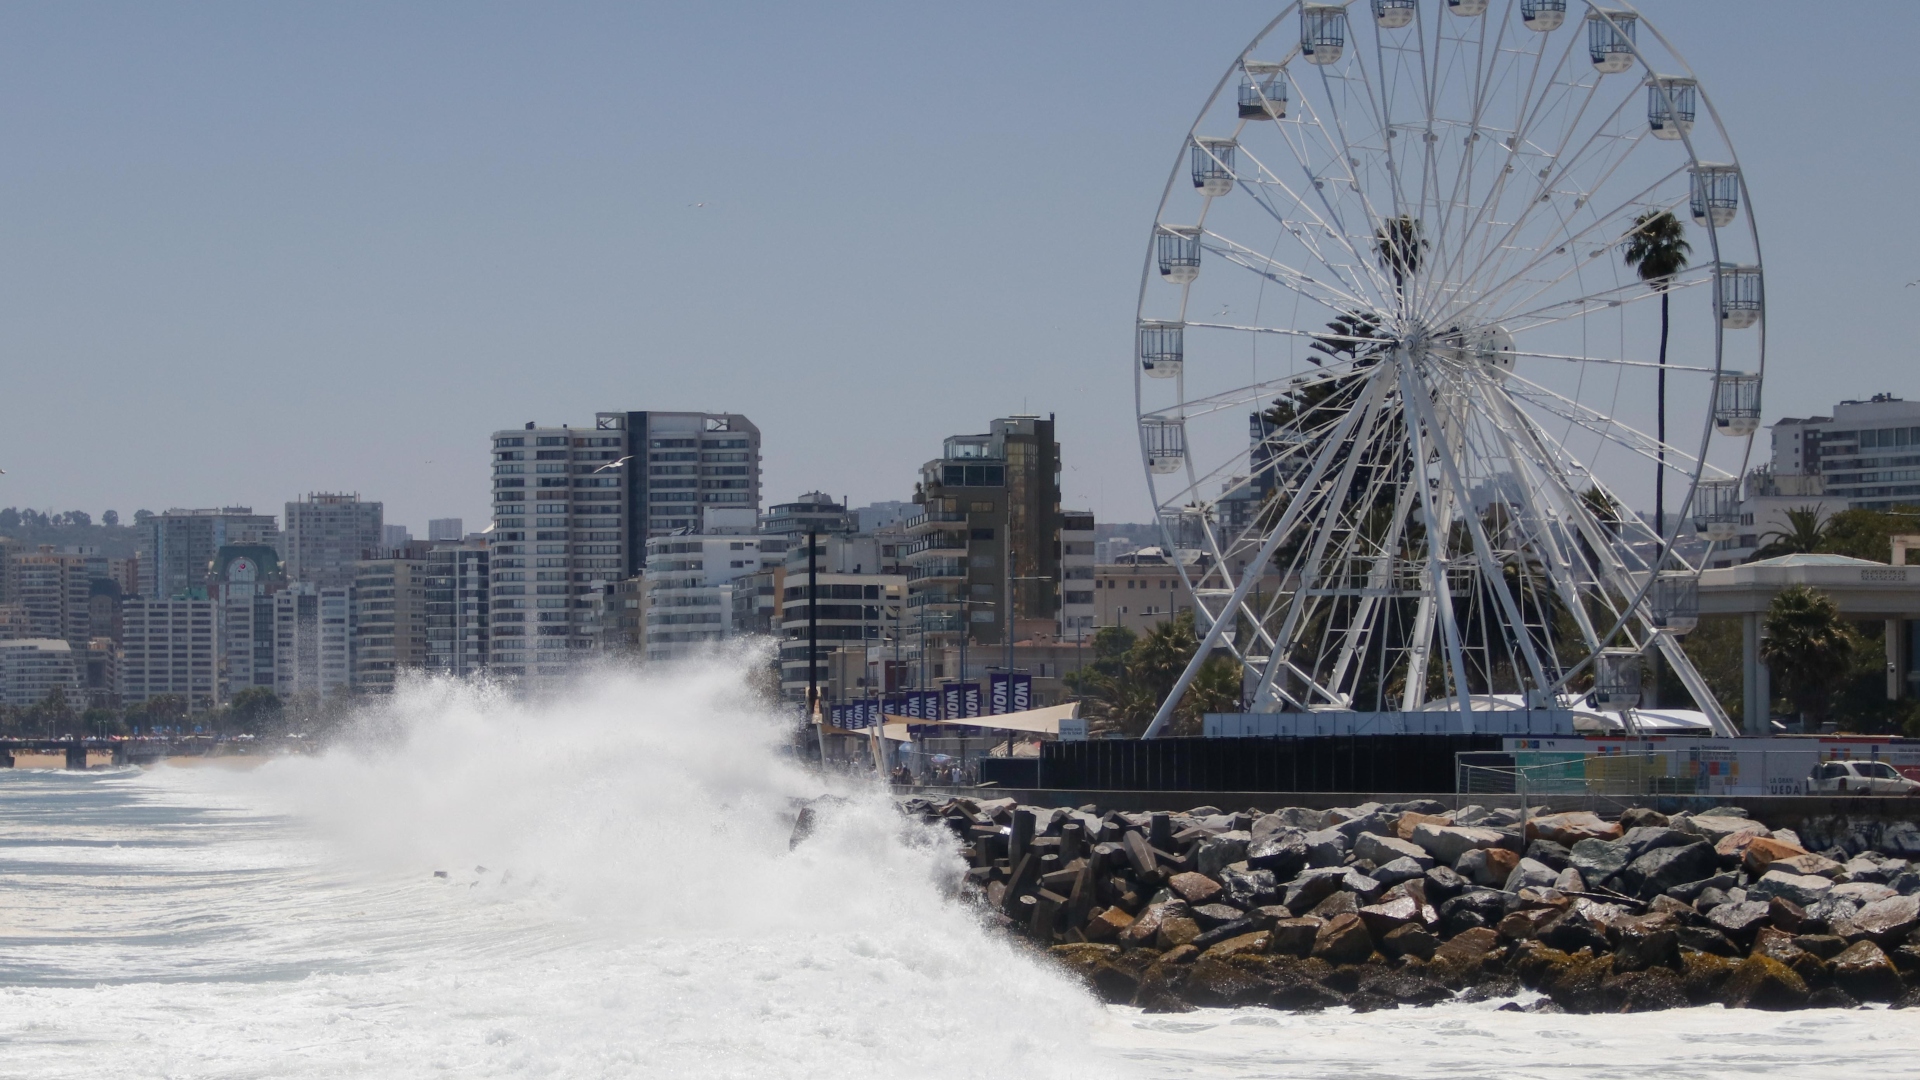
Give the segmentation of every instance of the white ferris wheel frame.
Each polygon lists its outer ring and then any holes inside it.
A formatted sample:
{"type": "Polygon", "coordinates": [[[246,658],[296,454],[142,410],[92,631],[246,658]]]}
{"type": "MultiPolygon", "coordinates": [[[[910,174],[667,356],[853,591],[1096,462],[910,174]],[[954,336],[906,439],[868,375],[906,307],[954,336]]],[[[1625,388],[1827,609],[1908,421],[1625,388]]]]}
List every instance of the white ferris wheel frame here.
{"type": "MultiPolygon", "coordinates": [[[[1174,565],[1204,637],[1188,666],[1146,732],[1148,738],[1162,732],[1206,658],[1220,647],[1235,656],[1249,681],[1259,679],[1252,706],[1257,711],[1352,707],[1352,702],[1319,687],[1319,682],[1295,665],[1287,653],[1304,602],[1297,595],[1288,609],[1276,604],[1262,611],[1248,601],[1282,541],[1313,513],[1319,485],[1339,457],[1341,445],[1354,445],[1344,465],[1350,483],[1359,439],[1354,428],[1375,423],[1374,414],[1396,393],[1404,413],[1409,466],[1421,480],[1401,484],[1394,501],[1394,541],[1399,544],[1401,526],[1411,515],[1414,502],[1430,536],[1449,536],[1462,525],[1471,534],[1473,552],[1488,579],[1502,571],[1469,500],[1458,518],[1447,518],[1447,499],[1413,495],[1414,489],[1460,495],[1465,485],[1459,457],[1466,452],[1442,444],[1453,431],[1434,411],[1437,398],[1414,383],[1413,364],[1403,346],[1407,333],[1390,350],[1376,350],[1373,366],[1376,370],[1366,378],[1368,399],[1349,402],[1337,423],[1345,426],[1322,431],[1320,452],[1305,465],[1307,481],[1292,488],[1278,523],[1266,529],[1259,550],[1236,569],[1231,557],[1249,553],[1251,535],[1225,537],[1214,529],[1211,504],[1204,493],[1214,484],[1231,484],[1238,470],[1251,470],[1234,459],[1210,468],[1196,467],[1191,447],[1186,444],[1186,422],[1216,413],[1245,415],[1249,408],[1256,411],[1286,390],[1355,375],[1352,362],[1337,364],[1331,356],[1325,365],[1281,378],[1257,380],[1243,387],[1187,397],[1185,361],[1172,380],[1146,378],[1137,343],[1131,360],[1143,466],[1168,560],[1174,565]],[[1177,471],[1185,474],[1163,489],[1162,474],[1155,470],[1155,452],[1149,444],[1148,424],[1179,421],[1184,455],[1177,471]],[[1204,561],[1193,565],[1179,555],[1180,539],[1172,521],[1186,513],[1197,524],[1204,561]],[[1171,406],[1149,404],[1149,384],[1172,382],[1176,401],[1171,406]],[[1376,369],[1386,367],[1388,352],[1398,373],[1392,380],[1376,369]],[[1236,624],[1252,631],[1248,641],[1236,641],[1236,624]],[[1305,688],[1293,693],[1278,685],[1291,679],[1305,688]]],[[[1714,438],[1714,398],[1723,376],[1736,374],[1726,366],[1727,330],[1717,313],[1721,310],[1724,232],[1744,240],[1751,266],[1764,283],[1759,237],[1748,181],[1710,96],[1672,43],[1630,3],[1603,8],[1576,0],[1565,4],[1569,16],[1583,7],[1612,26],[1616,16],[1635,21],[1666,53],[1665,60],[1698,96],[1698,120],[1680,127],[1680,137],[1660,139],[1685,151],[1673,170],[1628,196],[1611,195],[1619,206],[1594,218],[1584,229],[1573,230],[1570,219],[1556,254],[1563,255],[1571,248],[1599,247],[1594,259],[1619,247],[1620,235],[1601,235],[1610,217],[1648,205],[1647,193],[1660,183],[1690,176],[1705,163],[1696,148],[1700,133],[1693,125],[1713,131],[1737,182],[1739,225],[1704,222],[1708,258],[1668,280],[1667,295],[1705,286],[1712,294],[1712,364],[1667,363],[1665,372],[1692,373],[1709,377],[1709,405],[1703,412],[1700,439],[1691,451],[1673,440],[1663,444],[1607,414],[1525,376],[1533,363],[1603,363],[1617,368],[1655,368],[1654,362],[1616,354],[1612,357],[1528,350],[1511,345],[1512,355],[1528,365],[1510,364],[1511,374],[1466,379],[1463,385],[1475,391],[1473,400],[1502,429],[1510,451],[1524,443],[1562,487],[1574,476],[1585,476],[1591,488],[1612,495],[1601,479],[1542,426],[1541,415],[1558,418],[1575,429],[1620,446],[1636,458],[1679,465],[1678,479],[1686,481],[1663,535],[1655,536],[1651,557],[1640,560],[1639,571],[1617,556],[1632,544],[1623,536],[1610,542],[1595,518],[1564,506],[1545,516],[1559,522],[1533,539],[1544,549],[1584,542],[1587,550],[1597,549],[1588,562],[1606,564],[1613,583],[1624,594],[1612,614],[1610,626],[1586,625],[1591,619],[1577,615],[1589,655],[1571,665],[1543,671],[1535,657],[1525,611],[1517,611],[1507,588],[1487,589],[1505,609],[1498,616],[1514,620],[1533,684],[1549,700],[1594,663],[1604,648],[1625,641],[1642,651],[1657,649],[1672,665],[1719,735],[1738,734],[1671,634],[1653,625],[1648,596],[1664,570],[1697,576],[1707,563],[1704,555],[1696,563],[1680,558],[1675,548],[1703,477],[1736,483],[1744,476],[1752,455],[1752,433],[1737,437],[1743,444],[1738,469],[1720,469],[1708,463],[1714,438]]],[[[1331,124],[1317,112],[1308,117],[1287,118],[1299,127],[1312,129],[1350,166],[1346,179],[1366,207],[1367,219],[1363,233],[1331,223],[1339,214],[1323,195],[1316,206],[1302,182],[1298,191],[1256,157],[1246,171],[1237,159],[1226,163],[1234,182],[1226,195],[1205,195],[1197,225],[1215,274],[1235,265],[1314,303],[1312,318],[1299,315],[1303,305],[1295,303],[1295,325],[1211,321],[1188,310],[1192,283],[1180,283],[1179,323],[1185,329],[1359,343],[1363,338],[1344,338],[1321,329],[1326,310],[1383,314],[1387,298],[1397,300],[1402,310],[1395,317],[1435,314],[1435,326],[1460,318],[1474,304],[1489,307],[1491,300],[1535,284],[1524,276],[1550,257],[1544,245],[1531,260],[1499,280],[1492,290],[1470,291],[1455,281],[1453,291],[1473,303],[1448,309],[1434,298],[1386,280],[1392,271],[1383,258],[1361,250],[1353,241],[1368,232],[1375,236],[1386,226],[1390,216],[1363,191],[1359,163],[1345,123],[1335,115],[1331,124]],[[1319,257],[1317,266],[1287,266],[1227,235],[1207,231],[1207,218],[1218,200],[1248,197],[1248,180],[1270,186],[1294,201],[1286,214],[1265,208],[1282,229],[1319,257]],[[1342,249],[1329,258],[1316,245],[1342,249]],[[1288,221],[1293,211],[1303,210],[1299,221],[1288,221]]],[[[1282,69],[1287,82],[1281,89],[1293,88],[1296,107],[1313,109],[1314,101],[1304,88],[1314,74],[1310,68],[1299,80],[1291,70],[1304,62],[1298,41],[1289,47],[1275,49],[1277,56],[1255,57],[1262,44],[1269,44],[1278,32],[1280,45],[1287,46],[1286,29],[1297,25],[1303,8],[1347,8],[1346,48],[1355,54],[1345,79],[1355,70],[1370,92],[1373,92],[1358,26],[1373,22],[1368,0],[1346,0],[1344,4],[1289,3],[1230,63],[1188,130],[1164,187],[1142,268],[1135,326],[1147,324],[1153,291],[1167,289],[1157,272],[1157,243],[1165,228],[1184,223],[1170,218],[1169,209],[1197,147],[1206,147],[1207,128],[1224,98],[1233,103],[1229,88],[1248,73],[1247,62],[1259,59],[1282,69]]],[[[1419,660],[1408,659],[1404,693],[1409,704],[1427,683],[1426,654],[1446,652],[1440,659],[1449,696],[1472,724],[1471,695],[1446,584],[1455,567],[1441,560],[1441,544],[1428,544],[1421,603],[1425,640],[1412,640],[1405,651],[1419,660]],[[1448,649],[1435,649],[1436,638],[1445,639],[1448,649]]],[[[1626,283],[1531,309],[1524,304],[1500,310],[1489,325],[1523,338],[1528,331],[1581,319],[1659,296],[1642,282],[1626,283]]],[[[1466,22],[1445,9],[1447,0],[1422,0],[1407,31],[1418,39],[1421,71],[1441,66],[1441,51],[1448,41],[1445,24],[1429,33],[1429,20],[1466,22]]],[[[1637,39],[1629,38],[1633,64],[1627,74],[1593,75],[1587,104],[1601,98],[1608,79],[1625,80],[1633,87],[1614,110],[1628,109],[1644,95],[1640,87],[1657,85],[1651,74],[1658,71],[1637,39]]],[[[1537,111],[1554,86],[1551,76],[1567,67],[1567,57],[1578,57],[1587,28],[1580,19],[1568,18],[1566,26],[1537,40],[1536,74],[1550,51],[1549,38],[1567,36],[1564,54],[1541,91],[1541,97],[1524,103],[1537,111]]],[[[1527,35],[1519,29],[1520,0],[1496,0],[1474,18],[1480,25],[1480,56],[1485,57],[1489,27],[1498,21],[1501,29],[1493,42],[1495,61],[1508,32],[1527,35]]],[[[1570,158],[1565,142],[1547,157],[1561,170],[1550,178],[1544,169],[1539,177],[1546,181],[1539,203],[1550,205],[1554,187],[1602,135],[1596,127],[1570,158]]],[[[1468,126],[1477,140],[1484,128],[1489,135],[1505,134],[1509,174],[1520,150],[1516,146],[1525,125],[1517,122],[1510,130],[1486,122],[1476,88],[1475,115],[1468,126]]],[[[1402,207],[1399,189],[1403,183],[1396,157],[1389,148],[1397,125],[1389,106],[1381,104],[1378,125],[1388,133],[1378,141],[1393,173],[1393,209],[1402,207]]],[[[1450,118],[1435,115],[1435,87],[1427,87],[1423,172],[1433,167],[1436,127],[1449,125],[1450,118]]],[[[1749,375],[1764,377],[1766,313],[1762,302],[1753,322],[1753,361],[1749,375]]],[[[1525,212],[1511,224],[1501,244],[1480,252],[1478,267],[1509,257],[1500,253],[1524,225],[1525,212]]],[[[1540,298],[1588,264],[1577,253],[1567,260],[1571,267],[1529,295],[1540,298]]],[[[1372,631],[1350,625],[1337,631],[1348,638],[1339,665],[1347,665],[1353,659],[1356,641],[1372,631]]],[[[1242,116],[1232,129],[1233,153],[1249,125],[1266,125],[1270,118],[1242,116]]],[[[1326,85],[1330,66],[1315,65],[1331,113],[1335,93],[1326,85]]],[[[1465,243],[1437,260],[1456,265],[1469,257],[1465,243]]],[[[1489,213],[1502,195],[1489,195],[1481,207],[1464,204],[1468,212],[1489,213]]],[[[1658,83],[1668,110],[1677,107],[1666,83],[1658,83]]],[[[1388,60],[1378,55],[1378,78],[1385,81],[1388,60]]],[[[1465,222],[1461,239],[1468,239],[1480,221],[1465,222]]],[[[1300,593],[1310,592],[1311,581],[1301,579],[1293,587],[1300,593]]],[[[1296,149],[1298,162],[1309,179],[1314,172],[1296,149]]],[[[1317,544],[1325,546],[1328,529],[1315,529],[1317,544]]],[[[1433,326],[1428,326],[1422,347],[1436,341],[1433,326]]],[[[1559,585],[1559,568],[1550,566],[1545,575],[1559,585]]],[[[1377,50],[1386,31],[1370,29],[1377,50]]],[[[1546,564],[1566,553],[1539,552],[1546,564]]],[[[1471,151],[1463,154],[1462,175],[1470,168],[1471,151]]],[[[1361,599],[1359,610],[1371,612],[1374,601],[1361,599]]],[[[1638,145],[1629,145],[1614,168],[1624,161],[1638,145]]],[[[1582,609],[1576,587],[1571,608],[1582,609]]],[[[1458,202],[1459,176],[1449,202],[1458,202]]],[[[1576,210],[1586,207],[1584,194],[1573,204],[1576,210]]],[[[1491,79],[1492,66],[1474,73],[1491,79]]],[[[1424,189],[1418,207],[1429,203],[1424,189]]],[[[1570,141],[1578,127],[1565,129],[1570,141]]],[[[1444,225],[1438,235],[1448,237],[1444,225]]]]}

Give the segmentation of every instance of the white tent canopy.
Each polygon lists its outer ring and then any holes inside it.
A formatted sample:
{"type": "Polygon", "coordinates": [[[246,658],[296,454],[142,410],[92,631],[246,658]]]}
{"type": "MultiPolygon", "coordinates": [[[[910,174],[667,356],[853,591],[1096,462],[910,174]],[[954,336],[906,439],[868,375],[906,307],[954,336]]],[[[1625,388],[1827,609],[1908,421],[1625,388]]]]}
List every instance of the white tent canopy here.
{"type": "Polygon", "coordinates": [[[883,735],[890,740],[903,741],[909,739],[908,726],[947,726],[998,731],[1016,731],[1059,736],[1061,720],[1077,719],[1078,702],[1024,711],[969,718],[934,721],[885,713],[883,735]]]}

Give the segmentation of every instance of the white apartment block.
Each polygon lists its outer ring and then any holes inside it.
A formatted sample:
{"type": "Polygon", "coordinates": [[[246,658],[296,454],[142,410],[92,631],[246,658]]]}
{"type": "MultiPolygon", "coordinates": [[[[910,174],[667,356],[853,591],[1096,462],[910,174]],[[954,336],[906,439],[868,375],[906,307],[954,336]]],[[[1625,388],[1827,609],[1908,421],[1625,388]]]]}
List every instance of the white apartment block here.
{"type": "Polygon", "coordinates": [[[644,584],[644,642],[647,661],[674,660],[732,636],[734,584],[780,562],[780,553],[762,551],[763,537],[753,534],[753,514],[750,509],[709,511],[706,530],[648,539],[644,584]]]}
{"type": "Polygon", "coordinates": [[[207,599],[155,599],[131,598],[122,603],[123,642],[119,673],[121,701],[130,707],[169,694],[184,701],[188,714],[200,713],[219,705],[220,678],[217,605],[207,599]]]}
{"type": "Polygon", "coordinates": [[[62,639],[38,638],[0,640],[0,703],[18,708],[31,706],[43,700],[56,688],[63,691],[71,707],[78,708],[85,704],[81,694],[82,669],[69,642],[62,639]]]}
{"type": "MultiPolygon", "coordinates": [[[[478,675],[487,667],[489,654],[489,551],[484,541],[437,544],[426,553],[425,582],[426,668],[458,676],[478,675]]],[[[458,519],[454,519],[453,532],[459,532],[458,519]]]]}
{"type": "Polygon", "coordinates": [[[645,569],[647,538],[700,527],[706,509],[742,509],[750,522],[760,502],[760,438],[758,429],[740,414],[600,412],[591,428],[528,426],[494,433],[491,444],[494,502],[490,541],[489,666],[500,674],[540,680],[564,676],[570,662],[600,644],[608,590],[645,569]]]}
{"type": "Polygon", "coordinates": [[[1825,496],[1839,508],[1884,510],[1900,505],[1920,505],[1920,401],[1906,401],[1884,393],[1865,401],[1841,401],[1830,416],[1782,419],[1771,427],[1772,446],[1771,475],[1777,480],[1792,476],[1818,476],[1820,490],[1807,493],[1825,496]]]}
{"type": "Polygon", "coordinates": [[[362,501],[357,494],[314,493],[287,504],[282,552],[288,579],[324,587],[344,587],[352,585],[356,563],[384,545],[383,503],[362,501]]]}
{"type": "Polygon", "coordinates": [[[1095,593],[1096,565],[1095,521],[1091,513],[1067,512],[1062,516],[1061,539],[1061,600],[1058,636],[1062,641],[1091,637],[1097,624],[1098,610],[1095,593]]]}
{"type": "Polygon", "coordinates": [[[295,582],[274,596],[275,686],[282,699],[300,695],[323,700],[350,692],[353,684],[353,605],[351,587],[317,587],[307,582],[295,582]]]}

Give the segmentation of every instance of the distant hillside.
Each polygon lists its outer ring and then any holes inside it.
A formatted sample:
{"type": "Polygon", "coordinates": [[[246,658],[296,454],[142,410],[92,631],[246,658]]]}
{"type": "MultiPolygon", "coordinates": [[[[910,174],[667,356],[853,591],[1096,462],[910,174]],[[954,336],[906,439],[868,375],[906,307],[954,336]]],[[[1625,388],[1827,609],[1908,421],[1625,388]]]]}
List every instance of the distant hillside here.
{"type": "Polygon", "coordinates": [[[108,557],[126,558],[136,554],[135,530],[131,526],[117,523],[117,515],[109,512],[101,517],[115,517],[116,524],[99,523],[84,511],[50,514],[35,510],[9,507],[0,510],[0,535],[30,548],[45,544],[61,547],[76,546],[92,546],[108,557]]]}

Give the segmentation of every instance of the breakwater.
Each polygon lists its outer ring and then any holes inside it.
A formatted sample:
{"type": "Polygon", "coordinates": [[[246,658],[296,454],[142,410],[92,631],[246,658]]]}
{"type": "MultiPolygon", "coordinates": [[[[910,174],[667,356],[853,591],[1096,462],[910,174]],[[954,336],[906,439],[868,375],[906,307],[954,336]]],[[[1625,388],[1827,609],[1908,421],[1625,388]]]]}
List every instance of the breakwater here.
{"type": "Polygon", "coordinates": [[[1203,805],[1181,813],[1049,808],[956,796],[902,800],[908,814],[951,828],[968,862],[964,890],[990,921],[1076,973],[1104,1000],[1159,1012],[1261,1005],[1294,1011],[1346,1005],[1360,1011],[1540,993],[1530,1011],[1631,1012],[1713,1003],[1762,1009],[1920,1003],[1920,829],[1909,821],[1839,815],[1800,818],[1797,829],[1773,826],[1732,805],[1668,816],[1655,810],[1531,812],[1508,806],[1447,806],[1433,800],[1236,812],[1203,805]]]}

